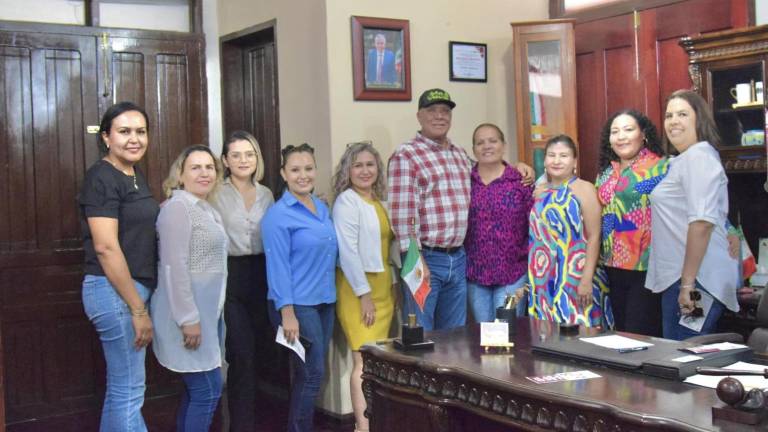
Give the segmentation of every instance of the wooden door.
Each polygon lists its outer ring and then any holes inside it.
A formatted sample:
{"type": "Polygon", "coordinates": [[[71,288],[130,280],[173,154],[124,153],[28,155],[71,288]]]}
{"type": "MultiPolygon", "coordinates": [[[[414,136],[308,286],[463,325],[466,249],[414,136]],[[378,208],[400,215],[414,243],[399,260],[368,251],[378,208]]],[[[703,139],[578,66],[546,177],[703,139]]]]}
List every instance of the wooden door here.
{"type": "MultiPolygon", "coordinates": [[[[96,135],[86,133],[88,125],[99,125],[101,115],[114,100],[133,100],[147,108],[150,124],[150,148],[142,163],[157,198],[169,165],[183,147],[195,143],[207,144],[207,133],[202,40],[201,36],[37,24],[0,23],[0,179],[0,251],[0,321],[5,403],[5,422],[11,424],[87,410],[98,411],[103,399],[105,376],[103,354],[96,333],[84,314],[81,300],[82,262],[81,236],[76,198],[86,169],[100,157],[96,135]]],[[[147,357],[148,396],[172,393],[175,389],[172,375],[158,366],[150,353],[147,357]]]]}
{"type": "Polygon", "coordinates": [[[262,182],[278,197],[281,180],[279,173],[281,159],[280,152],[281,146],[280,139],[277,58],[273,23],[268,23],[266,28],[253,28],[222,38],[222,69],[223,117],[225,136],[236,130],[244,130],[252,133],[259,143],[265,162],[265,176],[262,182]]]}
{"type": "Polygon", "coordinates": [[[622,108],[635,108],[646,114],[660,128],[664,101],[673,90],[692,87],[687,70],[687,54],[678,44],[680,37],[744,26],[749,23],[747,0],[690,0],[670,5],[588,22],[577,23],[575,31],[576,49],[578,123],[580,151],[581,176],[591,181],[596,178],[601,128],[610,114],[622,108]]]}
{"type": "Polygon", "coordinates": [[[82,278],[82,259],[78,212],[75,197],[86,169],[98,156],[93,135],[86,134],[86,125],[98,123],[96,84],[96,38],[59,34],[53,37],[32,32],[11,32],[0,29],[0,154],[0,228],[0,301],[2,328],[7,423],[89,407],[100,403],[95,393],[97,345],[91,325],[84,317],[79,289],[82,278]]]}

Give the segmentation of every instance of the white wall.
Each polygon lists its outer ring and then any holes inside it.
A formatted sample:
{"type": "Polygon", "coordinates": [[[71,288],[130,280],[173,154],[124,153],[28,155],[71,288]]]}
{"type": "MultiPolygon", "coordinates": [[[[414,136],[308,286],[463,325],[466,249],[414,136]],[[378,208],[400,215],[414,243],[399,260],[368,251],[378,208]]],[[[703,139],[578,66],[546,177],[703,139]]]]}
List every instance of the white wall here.
{"type": "Polygon", "coordinates": [[[218,20],[218,0],[203,0],[203,29],[205,36],[205,46],[208,104],[209,145],[213,150],[215,154],[219,154],[222,147],[222,135],[223,127],[221,103],[221,84],[219,43],[218,20]]]}
{"type": "Polygon", "coordinates": [[[756,25],[768,24],[768,0],[755,0],[755,5],[756,25]]]}
{"type": "Polygon", "coordinates": [[[105,27],[128,28],[185,32],[189,32],[189,5],[161,4],[133,4],[99,3],[99,12],[100,25],[105,27]]]}
{"type": "Polygon", "coordinates": [[[85,25],[85,12],[83,0],[34,0],[34,7],[31,7],[30,1],[26,0],[0,0],[0,19],[12,21],[24,21],[62,24],[85,25]]]}
{"type": "Polygon", "coordinates": [[[419,126],[416,120],[417,103],[420,93],[430,88],[439,87],[448,91],[457,105],[453,114],[453,124],[449,135],[455,143],[471,151],[471,134],[475,126],[483,122],[497,123],[508,135],[508,154],[510,159],[516,159],[514,94],[512,82],[511,21],[544,20],[548,17],[548,2],[544,0],[481,0],[470,2],[463,0],[435,0],[431,1],[391,0],[384,2],[376,0],[329,0],[327,8],[329,86],[331,107],[331,137],[335,161],[340,158],[348,142],[371,139],[385,158],[401,143],[413,137],[419,126]],[[353,101],[350,17],[353,15],[405,19],[409,20],[411,54],[412,98],[410,102],[353,101]],[[449,82],[448,41],[478,42],[488,44],[488,83],[449,82]]]}

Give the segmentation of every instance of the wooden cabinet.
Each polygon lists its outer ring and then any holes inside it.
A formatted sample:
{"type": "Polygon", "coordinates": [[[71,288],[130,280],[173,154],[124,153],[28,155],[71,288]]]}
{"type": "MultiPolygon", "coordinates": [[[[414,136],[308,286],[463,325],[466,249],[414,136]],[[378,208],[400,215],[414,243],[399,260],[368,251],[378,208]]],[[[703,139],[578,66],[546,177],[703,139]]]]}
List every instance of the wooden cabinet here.
{"type": "Polygon", "coordinates": [[[768,25],[721,32],[700,36],[683,38],[679,43],[689,55],[689,70],[694,90],[702,94],[710,104],[722,139],[719,149],[724,166],[729,173],[750,172],[762,172],[766,170],[766,117],[768,113],[765,102],[764,87],[768,57],[768,25]]]}
{"type": "Polygon", "coordinates": [[[574,33],[572,20],[551,20],[549,21],[512,23],[515,71],[514,75],[517,116],[517,135],[518,159],[534,166],[538,175],[543,156],[534,161],[534,149],[541,149],[549,138],[561,134],[567,134],[576,140],[577,135],[576,114],[576,81],[574,59],[574,33]]]}
{"type": "Polygon", "coordinates": [[[694,88],[709,102],[722,139],[718,149],[724,166],[729,178],[729,219],[735,224],[741,224],[750,247],[755,255],[758,250],[758,238],[768,237],[768,218],[764,217],[768,205],[768,195],[764,189],[765,174],[767,169],[765,140],[768,129],[767,121],[768,113],[764,87],[767,79],[768,47],[768,25],[764,25],[683,38],[679,43],[689,55],[689,72],[694,88]]]}

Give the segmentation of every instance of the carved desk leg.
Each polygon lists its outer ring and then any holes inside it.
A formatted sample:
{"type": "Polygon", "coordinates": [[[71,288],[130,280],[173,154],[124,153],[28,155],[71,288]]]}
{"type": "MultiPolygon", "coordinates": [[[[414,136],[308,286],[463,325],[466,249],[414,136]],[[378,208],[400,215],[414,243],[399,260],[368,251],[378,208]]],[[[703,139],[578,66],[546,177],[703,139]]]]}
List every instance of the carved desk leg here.
{"type": "MultiPolygon", "coordinates": [[[[363,379],[362,386],[363,395],[366,402],[366,408],[364,414],[365,417],[369,419],[369,423],[373,412],[372,406],[373,402],[373,388],[374,384],[372,380],[363,379]]],[[[364,358],[363,371],[363,375],[373,373],[373,361],[368,359],[364,358]]],[[[370,429],[372,425],[370,425],[369,428],[370,429]]]]}
{"type": "Polygon", "coordinates": [[[453,432],[452,426],[452,422],[450,420],[450,416],[447,408],[436,404],[428,404],[428,411],[430,419],[430,423],[432,424],[432,430],[440,432],[453,432]]]}

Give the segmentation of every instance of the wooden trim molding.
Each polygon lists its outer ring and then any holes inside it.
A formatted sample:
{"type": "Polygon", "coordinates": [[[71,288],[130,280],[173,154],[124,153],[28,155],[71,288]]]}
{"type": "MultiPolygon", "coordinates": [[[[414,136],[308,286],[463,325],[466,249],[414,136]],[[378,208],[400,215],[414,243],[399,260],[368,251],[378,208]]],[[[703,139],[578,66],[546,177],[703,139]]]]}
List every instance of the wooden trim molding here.
{"type": "Polygon", "coordinates": [[[575,18],[579,23],[632,13],[634,11],[639,11],[681,2],[687,0],[610,0],[601,2],[599,5],[588,7],[572,12],[567,12],[565,8],[565,0],[550,0],[550,18],[575,18]]]}
{"type": "Polygon", "coordinates": [[[5,426],[6,422],[5,415],[5,391],[4,378],[5,374],[4,367],[4,360],[2,338],[2,323],[0,320],[0,432],[5,432],[5,426]]]}

